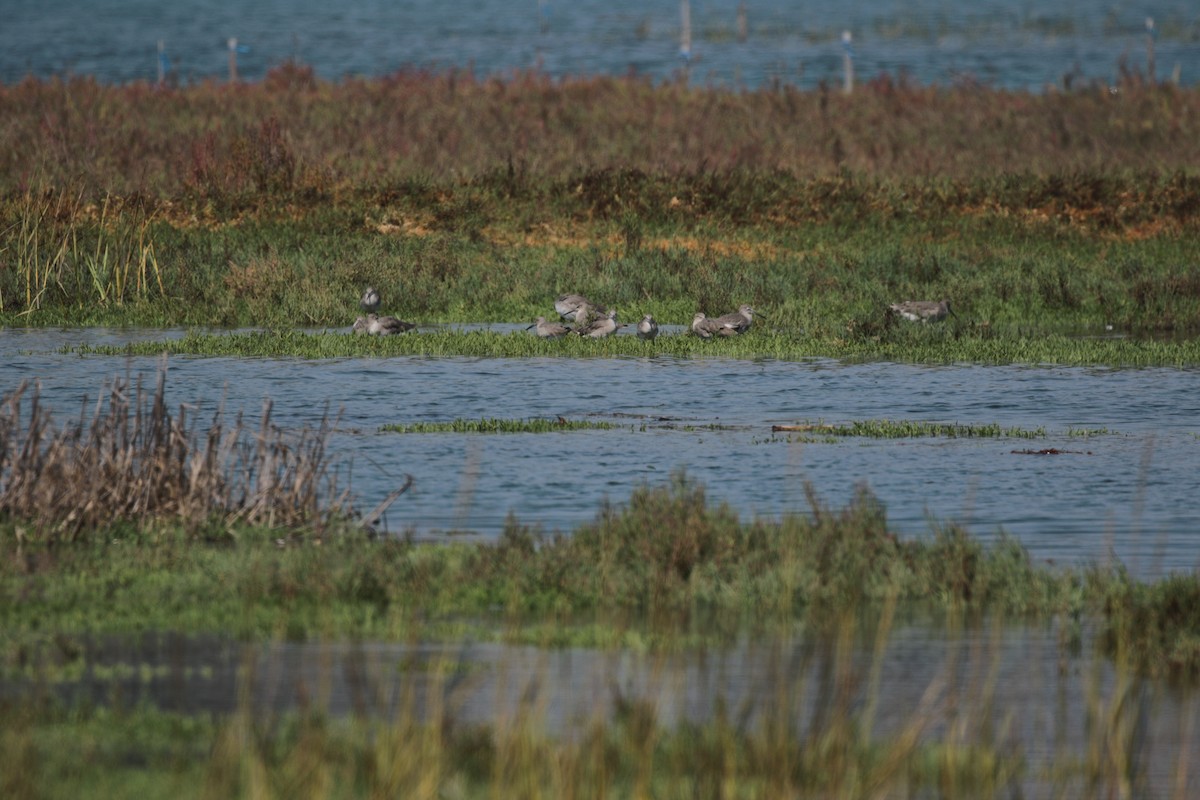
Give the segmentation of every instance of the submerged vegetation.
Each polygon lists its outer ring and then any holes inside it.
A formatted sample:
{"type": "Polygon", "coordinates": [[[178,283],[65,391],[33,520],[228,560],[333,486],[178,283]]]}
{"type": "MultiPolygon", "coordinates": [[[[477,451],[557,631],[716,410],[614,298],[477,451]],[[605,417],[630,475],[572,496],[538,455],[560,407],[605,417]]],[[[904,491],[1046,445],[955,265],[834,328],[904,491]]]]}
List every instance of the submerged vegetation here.
{"type": "MultiPolygon", "coordinates": [[[[1032,430],[1016,427],[1005,427],[995,423],[983,425],[966,425],[954,423],[936,423],[913,420],[898,421],[882,419],[878,420],[857,420],[846,423],[800,423],[793,425],[777,425],[772,429],[776,432],[792,432],[817,433],[828,436],[846,437],[893,438],[933,437],[959,438],[990,437],[1040,438],[1047,436],[1044,427],[1032,430]]],[[[1084,435],[1081,431],[1071,435],[1084,435]]]]}
{"type": "Polygon", "coordinates": [[[559,417],[555,419],[499,419],[495,418],[469,419],[457,419],[445,422],[392,423],[381,426],[382,431],[392,433],[534,433],[600,429],[605,430],[617,427],[615,423],[596,420],[570,420],[559,417]]]}

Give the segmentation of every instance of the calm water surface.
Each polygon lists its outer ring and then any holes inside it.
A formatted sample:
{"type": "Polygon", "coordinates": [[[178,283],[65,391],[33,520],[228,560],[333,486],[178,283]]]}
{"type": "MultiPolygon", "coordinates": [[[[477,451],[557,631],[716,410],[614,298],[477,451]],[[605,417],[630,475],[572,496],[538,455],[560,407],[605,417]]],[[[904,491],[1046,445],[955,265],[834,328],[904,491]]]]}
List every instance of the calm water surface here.
{"type": "MultiPolygon", "coordinates": [[[[197,404],[201,419],[221,406],[254,420],[269,397],[277,425],[294,428],[317,424],[328,409],[341,417],[330,445],[342,476],[365,513],[412,473],[416,484],[384,518],[388,530],[437,539],[456,529],[494,538],[509,513],[548,532],[567,531],[594,518],[604,501],[624,502],[639,485],[664,483],[681,468],[745,518],[810,511],[804,488],[810,483],[826,505],[842,506],[864,485],[884,503],[891,526],[907,535],[928,535],[934,522],[959,521],[985,540],[1003,531],[1018,538],[1036,558],[1076,564],[1119,558],[1139,575],[1195,570],[1200,560],[1200,370],[950,366],[678,359],[553,359],[387,358],[324,360],[173,357],[169,363],[168,401],[197,404]],[[942,438],[809,440],[770,432],[773,425],[882,418],[979,425],[992,423],[1047,431],[1046,438],[942,438]],[[393,434],[379,431],[383,424],[482,418],[556,418],[614,421],[618,429],[536,434],[393,434]],[[1066,450],[1060,455],[1028,455],[1015,450],[1066,450]],[[1087,437],[1069,435],[1072,430],[1108,431],[1087,437]]],[[[164,331],[8,331],[0,332],[0,386],[10,389],[23,379],[37,378],[47,401],[64,422],[114,376],[140,376],[152,387],[160,359],[67,356],[53,351],[63,345],[163,338],[164,331]]]]}
{"type": "MultiPolygon", "coordinates": [[[[270,68],[292,58],[311,65],[323,77],[388,74],[402,68],[470,68],[486,76],[537,67],[553,76],[638,73],[656,79],[673,78],[681,71],[681,14],[678,0],[643,3],[632,0],[601,0],[452,3],[429,0],[357,0],[333,4],[319,0],[178,0],[6,0],[0,34],[0,82],[11,83],[30,75],[85,74],[106,82],[155,81],[158,69],[157,41],[163,40],[170,73],[183,83],[227,75],[228,38],[239,39],[238,70],[244,79],[260,80],[270,68]]],[[[843,58],[842,31],[851,31],[856,73],[863,78],[904,72],[917,82],[945,84],[966,79],[1008,88],[1041,90],[1069,73],[1112,83],[1121,60],[1137,71],[1146,69],[1147,16],[1155,20],[1157,75],[1165,78],[1178,68],[1182,83],[1195,83],[1200,72],[1200,14],[1193,0],[1062,0],[1037,4],[1022,0],[988,0],[972,3],[943,0],[855,0],[834,5],[771,0],[692,0],[691,81],[731,86],[757,86],[773,79],[808,87],[841,80],[843,58]],[[745,41],[738,34],[738,5],[745,6],[745,41]]]]}

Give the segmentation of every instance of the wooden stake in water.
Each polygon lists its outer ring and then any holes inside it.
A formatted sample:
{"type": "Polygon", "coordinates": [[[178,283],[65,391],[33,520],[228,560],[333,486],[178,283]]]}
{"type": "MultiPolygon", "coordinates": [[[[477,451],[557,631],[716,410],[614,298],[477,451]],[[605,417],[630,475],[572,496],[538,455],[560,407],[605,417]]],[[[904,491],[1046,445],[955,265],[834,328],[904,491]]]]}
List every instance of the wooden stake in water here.
{"type": "Polygon", "coordinates": [[[684,60],[685,64],[690,63],[691,53],[691,25],[690,0],[681,0],[681,32],[680,57],[684,60]]]}
{"type": "Polygon", "coordinates": [[[1147,47],[1147,73],[1149,82],[1152,84],[1156,83],[1155,46],[1156,31],[1154,21],[1152,17],[1147,17],[1145,23],[1147,34],[1146,33],[1147,47]]]}
{"type": "Polygon", "coordinates": [[[842,34],[844,78],[844,94],[852,94],[854,82],[853,50],[851,45],[852,35],[849,30],[844,30],[842,34]]]}
{"type": "Polygon", "coordinates": [[[237,63],[238,40],[234,37],[230,37],[227,42],[228,50],[229,83],[234,83],[238,82],[237,63]]]}
{"type": "Polygon", "coordinates": [[[746,42],[748,35],[748,25],[746,5],[744,1],[739,2],[737,9],[737,37],[739,42],[746,42]]]}

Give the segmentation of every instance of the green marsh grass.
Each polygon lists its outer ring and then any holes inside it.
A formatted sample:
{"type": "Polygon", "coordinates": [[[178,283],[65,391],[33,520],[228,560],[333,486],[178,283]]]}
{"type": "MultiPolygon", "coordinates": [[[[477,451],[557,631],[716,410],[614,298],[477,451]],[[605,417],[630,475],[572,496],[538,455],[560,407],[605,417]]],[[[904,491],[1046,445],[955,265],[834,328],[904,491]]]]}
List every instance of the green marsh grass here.
{"type": "MultiPolygon", "coordinates": [[[[629,321],[644,313],[684,325],[696,310],[723,313],[749,301],[787,333],[803,332],[831,356],[877,337],[894,342],[882,311],[897,300],[951,297],[964,321],[1017,350],[1021,339],[1081,330],[1190,337],[1200,330],[1197,157],[1185,131],[1200,102],[1200,90],[1129,82],[1116,95],[1094,90],[1028,95],[972,87],[926,88],[880,79],[850,97],[781,87],[739,91],[607,78],[555,81],[533,73],[498,79],[407,72],[372,81],[324,82],[294,64],[259,84],[230,87],[212,84],[162,91],[77,80],[29,81],[0,89],[8,123],[0,134],[0,250],[14,269],[0,271],[0,322],[7,324],[349,327],[364,284],[382,287],[386,311],[416,321],[527,321],[547,311],[555,294],[578,290],[618,308],[629,321]]],[[[1091,358],[1094,363],[1177,363],[1178,357],[1132,352],[1091,358]]]]}
{"type": "Polygon", "coordinates": [[[344,331],[313,333],[291,330],[232,333],[191,332],[181,338],[116,346],[80,346],[66,351],[102,355],[176,355],[321,358],[403,356],[529,358],[554,357],[648,357],[800,360],[830,358],[854,361],[892,361],[900,363],[951,364],[955,363],[1133,367],[1168,366],[1179,367],[1200,365],[1200,339],[1173,341],[1126,339],[1083,339],[1057,335],[1002,337],[990,333],[931,330],[903,331],[897,336],[814,336],[801,331],[754,330],[740,336],[706,341],[690,334],[660,335],[653,343],[626,334],[599,340],[574,337],[546,340],[524,332],[420,330],[393,337],[356,336],[344,331]]]}
{"type": "Polygon", "coordinates": [[[10,670],[46,647],[57,653],[72,637],[168,630],[261,639],[281,634],[298,639],[326,636],[406,640],[419,629],[424,637],[443,640],[504,634],[509,640],[584,646],[638,642],[713,644],[734,639],[744,630],[784,628],[806,614],[856,613],[893,599],[907,608],[1002,614],[1014,620],[1097,619],[1108,653],[1136,640],[1134,665],[1146,674],[1188,676],[1200,670],[1196,576],[1181,575],[1147,584],[1133,579],[1120,567],[1054,567],[1033,562],[1017,541],[1003,537],[988,545],[954,524],[935,524],[929,534],[905,540],[890,531],[883,506],[865,491],[840,510],[813,500],[810,513],[744,521],[728,506],[709,503],[703,489],[678,476],[672,484],[635,490],[626,504],[601,507],[594,521],[567,532],[549,534],[511,519],[497,540],[417,543],[398,536],[375,540],[349,523],[317,530],[238,527],[217,539],[193,536],[187,528],[162,522],[152,532],[119,523],[97,528],[68,546],[27,535],[28,522],[9,519],[0,526],[0,544],[7,555],[0,569],[0,623],[7,634],[0,661],[10,670]]]}

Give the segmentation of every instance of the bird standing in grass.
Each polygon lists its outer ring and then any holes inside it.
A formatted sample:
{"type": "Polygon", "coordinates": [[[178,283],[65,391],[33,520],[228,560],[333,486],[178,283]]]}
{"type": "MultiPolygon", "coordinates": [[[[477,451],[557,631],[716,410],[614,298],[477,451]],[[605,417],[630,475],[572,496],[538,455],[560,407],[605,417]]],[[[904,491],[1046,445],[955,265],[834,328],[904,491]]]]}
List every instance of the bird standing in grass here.
{"type": "Polygon", "coordinates": [[[579,294],[562,294],[557,297],[554,304],[555,309],[562,319],[578,322],[577,315],[581,308],[589,310],[598,315],[604,315],[607,310],[604,306],[594,304],[584,296],[579,294]]]}
{"type": "Polygon", "coordinates": [[[416,324],[400,320],[393,316],[385,316],[381,317],[371,312],[367,317],[367,333],[371,335],[392,335],[402,333],[415,328],[416,324]]]}
{"type": "Polygon", "coordinates": [[[949,299],[944,299],[940,301],[906,301],[890,305],[891,311],[910,321],[933,322],[941,321],[948,315],[958,317],[951,308],[949,299]]]}
{"type": "Polygon", "coordinates": [[[637,325],[637,334],[638,338],[649,341],[653,341],[658,333],[658,325],[652,315],[646,314],[637,325]]]}
{"type": "Polygon", "coordinates": [[[703,312],[697,312],[694,317],[690,327],[693,333],[702,338],[709,339],[715,335],[724,336],[736,335],[737,331],[731,327],[726,326],[713,319],[708,319],[703,312]]]}
{"type": "Polygon", "coordinates": [[[536,335],[542,338],[556,338],[566,334],[572,331],[572,329],[564,325],[554,322],[548,322],[544,316],[539,316],[534,323],[526,328],[527,331],[532,328],[536,328],[536,335]]]}
{"type": "Polygon", "coordinates": [[[360,306],[365,313],[372,314],[379,310],[381,299],[378,291],[369,285],[364,291],[360,298],[360,306]]]}
{"type": "Polygon", "coordinates": [[[755,311],[749,304],[742,304],[737,311],[717,318],[712,321],[737,333],[743,333],[751,327],[755,311]]]}
{"type": "Polygon", "coordinates": [[[575,332],[580,335],[591,338],[604,338],[616,332],[621,326],[616,320],[616,310],[608,310],[606,314],[596,319],[585,327],[581,326],[576,327],[575,332]]]}

